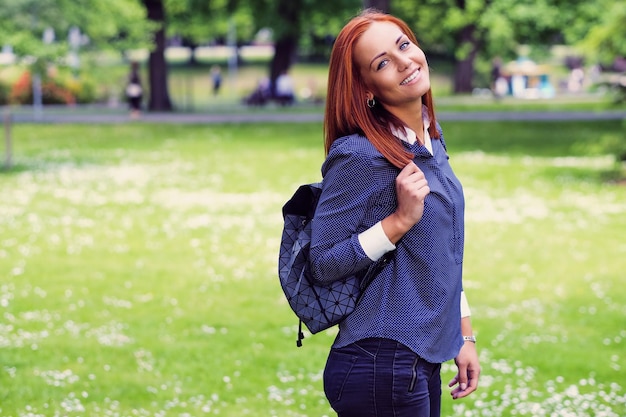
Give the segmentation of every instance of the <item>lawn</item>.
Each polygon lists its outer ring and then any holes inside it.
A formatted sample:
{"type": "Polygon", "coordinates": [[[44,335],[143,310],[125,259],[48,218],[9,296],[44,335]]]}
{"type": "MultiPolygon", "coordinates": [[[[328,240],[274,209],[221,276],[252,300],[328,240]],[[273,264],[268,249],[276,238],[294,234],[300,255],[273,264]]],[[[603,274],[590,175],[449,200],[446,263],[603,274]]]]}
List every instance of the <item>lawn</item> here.
{"type": "MultiPolygon", "coordinates": [[[[0,415],[10,417],[58,416],[332,416],[322,390],[322,369],[336,329],[305,338],[303,348],[295,347],[297,323],[278,286],[277,257],[281,228],[280,208],[298,184],[318,180],[323,157],[321,124],[187,125],[14,125],[14,169],[0,173],[0,415]]],[[[452,164],[465,187],[467,210],[465,289],[470,300],[483,370],[479,391],[466,399],[452,402],[444,385],[443,417],[516,416],[626,416],[626,291],[623,284],[626,265],[626,187],[615,182],[614,159],[593,150],[595,141],[624,134],[621,121],[587,122],[443,122],[452,164]]],[[[455,368],[451,362],[443,365],[443,382],[450,380],[455,368]]]]}

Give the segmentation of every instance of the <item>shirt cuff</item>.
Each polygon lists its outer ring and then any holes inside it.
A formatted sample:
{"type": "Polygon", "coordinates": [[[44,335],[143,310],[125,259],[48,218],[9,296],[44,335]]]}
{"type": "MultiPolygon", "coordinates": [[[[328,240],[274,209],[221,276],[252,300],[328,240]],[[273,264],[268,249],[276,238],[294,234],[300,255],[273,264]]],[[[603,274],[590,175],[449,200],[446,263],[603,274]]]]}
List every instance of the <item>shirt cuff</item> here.
{"type": "Polygon", "coordinates": [[[471,310],[466,296],[463,290],[461,293],[461,317],[467,317],[471,316],[471,310]]]}
{"type": "Polygon", "coordinates": [[[386,253],[396,249],[395,245],[389,241],[382,227],[382,223],[378,222],[373,226],[358,235],[359,242],[364,252],[372,261],[376,261],[382,257],[386,253]]]}

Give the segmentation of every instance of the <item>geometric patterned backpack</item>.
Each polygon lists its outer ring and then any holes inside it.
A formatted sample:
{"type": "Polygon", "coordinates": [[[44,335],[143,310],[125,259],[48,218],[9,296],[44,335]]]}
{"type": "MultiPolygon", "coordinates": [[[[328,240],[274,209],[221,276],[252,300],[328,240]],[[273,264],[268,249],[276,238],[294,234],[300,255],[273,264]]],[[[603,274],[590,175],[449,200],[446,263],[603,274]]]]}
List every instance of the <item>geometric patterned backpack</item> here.
{"type": "Polygon", "coordinates": [[[391,252],[357,276],[352,276],[323,286],[313,281],[309,268],[309,252],[311,236],[311,224],[321,192],[321,183],[314,183],[300,186],[289,201],[282,208],[284,224],[279,254],[278,271],[280,284],[291,308],[299,319],[297,346],[302,346],[302,322],[314,334],[337,324],[353,311],[362,292],[376,274],[381,270],[391,257],[391,252]]]}

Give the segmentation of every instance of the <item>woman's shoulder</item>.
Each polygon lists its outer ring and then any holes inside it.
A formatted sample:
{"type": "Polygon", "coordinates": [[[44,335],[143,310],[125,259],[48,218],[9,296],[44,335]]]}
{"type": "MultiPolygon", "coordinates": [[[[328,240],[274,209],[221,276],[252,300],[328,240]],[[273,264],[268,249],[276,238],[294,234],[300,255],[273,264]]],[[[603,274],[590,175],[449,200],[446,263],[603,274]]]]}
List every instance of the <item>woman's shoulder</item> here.
{"type": "Polygon", "coordinates": [[[373,156],[381,155],[379,151],[375,147],[364,135],[357,133],[341,137],[335,140],[331,146],[329,151],[329,155],[350,155],[370,157],[373,156]]]}
{"type": "Polygon", "coordinates": [[[370,172],[377,166],[384,166],[389,165],[384,157],[366,137],[361,134],[353,134],[341,137],[335,140],[331,146],[322,168],[324,174],[332,167],[349,166],[351,171],[359,171],[365,173],[370,172]]]}

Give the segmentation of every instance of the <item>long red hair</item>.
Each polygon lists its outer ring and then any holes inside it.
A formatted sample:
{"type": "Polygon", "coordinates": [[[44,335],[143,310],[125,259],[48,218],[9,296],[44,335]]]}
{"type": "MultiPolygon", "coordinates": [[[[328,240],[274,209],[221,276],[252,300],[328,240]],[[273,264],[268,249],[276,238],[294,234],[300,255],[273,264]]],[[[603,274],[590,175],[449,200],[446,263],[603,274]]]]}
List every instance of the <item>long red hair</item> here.
{"type": "MultiPolygon", "coordinates": [[[[380,106],[370,109],[366,102],[366,87],[354,58],[354,48],[356,43],[373,22],[389,22],[397,25],[412,42],[419,45],[414,34],[405,22],[391,15],[371,9],[366,9],[347,23],[339,34],[334,44],[330,57],[328,86],[324,122],[325,150],[327,155],[333,142],[338,138],[355,133],[361,133],[396,167],[403,168],[415,155],[405,149],[399,140],[395,139],[391,132],[390,126],[398,128],[403,125],[399,119],[380,106]]],[[[431,138],[439,138],[433,104],[431,88],[422,97],[422,102],[427,108],[430,123],[429,132],[431,138]]]]}

